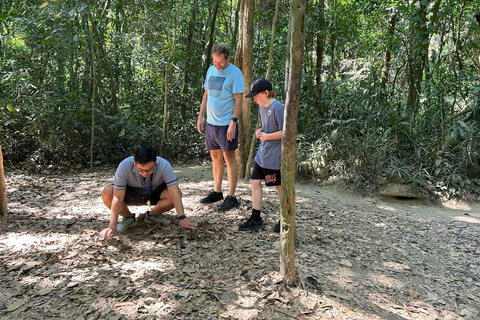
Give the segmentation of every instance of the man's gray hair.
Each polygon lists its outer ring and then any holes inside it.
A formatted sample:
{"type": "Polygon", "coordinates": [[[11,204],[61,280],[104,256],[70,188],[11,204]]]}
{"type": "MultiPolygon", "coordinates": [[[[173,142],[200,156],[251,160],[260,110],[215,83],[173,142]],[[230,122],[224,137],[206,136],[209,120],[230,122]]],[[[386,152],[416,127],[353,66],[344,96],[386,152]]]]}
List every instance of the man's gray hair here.
{"type": "Polygon", "coordinates": [[[226,59],[230,57],[230,53],[229,49],[226,44],[222,43],[218,43],[220,44],[215,44],[212,49],[212,54],[214,54],[218,55],[223,54],[225,58],[226,59]]]}

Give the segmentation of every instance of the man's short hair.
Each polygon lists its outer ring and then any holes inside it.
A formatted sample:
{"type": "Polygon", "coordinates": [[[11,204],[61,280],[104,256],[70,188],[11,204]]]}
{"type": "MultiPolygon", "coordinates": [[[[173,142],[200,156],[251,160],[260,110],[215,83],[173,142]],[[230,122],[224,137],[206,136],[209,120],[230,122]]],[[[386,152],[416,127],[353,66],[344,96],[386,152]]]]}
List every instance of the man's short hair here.
{"type": "Polygon", "coordinates": [[[149,147],[138,147],[134,152],[133,154],[135,163],[141,164],[145,164],[152,161],[156,162],[156,152],[153,148],[149,147]]]}
{"type": "Polygon", "coordinates": [[[226,44],[222,43],[218,43],[220,44],[215,44],[212,49],[212,54],[216,54],[217,55],[223,54],[225,58],[226,59],[230,57],[230,52],[226,44]]]}

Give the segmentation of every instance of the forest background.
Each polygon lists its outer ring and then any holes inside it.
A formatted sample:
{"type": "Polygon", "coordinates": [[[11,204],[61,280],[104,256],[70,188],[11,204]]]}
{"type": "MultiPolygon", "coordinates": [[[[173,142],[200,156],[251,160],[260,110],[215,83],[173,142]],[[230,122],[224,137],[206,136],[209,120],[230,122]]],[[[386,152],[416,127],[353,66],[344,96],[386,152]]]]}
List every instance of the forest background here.
{"type": "MultiPolygon", "coordinates": [[[[165,158],[176,164],[208,159],[203,137],[195,130],[206,70],[211,63],[211,48],[214,43],[224,42],[230,46],[234,65],[239,33],[239,0],[140,0],[72,1],[1,0],[0,8],[0,138],[6,169],[17,164],[32,171],[69,169],[117,163],[139,145],[151,145],[165,158]]],[[[479,129],[480,111],[480,33],[477,1],[445,0],[400,1],[306,0],[305,42],[300,111],[298,117],[297,174],[321,179],[340,178],[370,193],[387,181],[406,183],[429,193],[453,197],[480,197],[479,129]]],[[[276,0],[256,0],[253,23],[253,79],[266,76],[272,23],[275,16],[276,0]]],[[[280,102],[284,102],[289,9],[289,1],[279,0],[270,77],[280,102]]],[[[257,109],[255,105],[251,110],[252,132],[256,121],[257,109]]]]}

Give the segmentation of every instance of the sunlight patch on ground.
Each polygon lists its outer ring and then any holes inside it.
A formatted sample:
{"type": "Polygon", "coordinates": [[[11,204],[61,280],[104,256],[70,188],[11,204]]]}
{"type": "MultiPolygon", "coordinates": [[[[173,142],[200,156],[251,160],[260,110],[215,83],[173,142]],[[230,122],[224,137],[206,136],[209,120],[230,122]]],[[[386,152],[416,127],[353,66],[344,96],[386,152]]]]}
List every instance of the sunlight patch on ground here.
{"type": "Polygon", "coordinates": [[[259,299],[258,292],[252,291],[245,288],[235,288],[229,296],[228,300],[232,300],[230,304],[226,305],[224,312],[219,315],[223,318],[232,317],[238,319],[254,319],[258,316],[259,312],[258,307],[258,301],[259,299]]]}
{"type": "Polygon", "coordinates": [[[371,273],[369,277],[369,278],[377,284],[378,284],[384,287],[392,289],[405,287],[404,286],[404,284],[400,281],[391,277],[389,277],[381,273],[371,273]]]}
{"type": "MultiPolygon", "coordinates": [[[[414,316],[414,315],[410,313],[407,307],[398,305],[388,294],[382,293],[371,293],[370,295],[369,293],[370,299],[371,302],[379,307],[384,310],[387,310],[396,315],[401,317],[404,313],[409,316],[414,316]]],[[[410,318],[405,318],[408,319],[410,318]]]]}
{"type": "Polygon", "coordinates": [[[15,252],[23,251],[36,248],[38,246],[42,246],[42,249],[48,251],[53,251],[58,250],[64,248],[65,244],[70,240],[70,237],[66,235],[55,234],[39,235],[33,232],[29,231],[22,234],[14,233],[6,233],[0,237],[0,248],[7,248],[12,250],[15,252]]]}
{"type": "Polygon", "coordinates": [[[380,228],[389,228],[389,225],[386,224],[382,222],[378,222],[380,223],[373,223],[374,226],[380,228]]]}
{"type": "Polygon", "coordinates": [[[457,216],[453,219],[455,220],[470,223],[480,224],[480,219],[470,216],[457,216]]]}
{"type": "Polygon", "coordinates": [[[377,204],[377,206],[379,209],[383,209],[384,210],[393,212],[397,211],[397,209],[391,206],[384,204],[377,204]]]}
{"type": "Polygon", "coordinates": [[[166,271],[175,268],[175,266],[172,260],[166,258],[162,258],[162,260],[159,259],[155,261],[150,261],[140,260],[129,263],[121,262],[121,270],[127,274],[133,275],[134,274],[140,272],[153,270],[162,271],[166,271]]]}
{"type": "Polygon", "coordinates": [[[333,283],[335,283],[340,287],[344,289],[352,290],[355,286],[353,281],[352,278],[354,278],[355,274],[351,269],[343,267],[338,267],[333,273],[332,271],[332,275],[327,277],[327,279],[333,283]]]}
{"type": "Polygon", "coordinates": [[[408,265],[401,263],[391,262],[391,261],[389,262],[384,262],[383,264],[386,268],[390,269],[399,270],[410,270],[410,268],[408,265]]]}
{"type": "Polygon", "coordinates": [[[452,200],[442,203],[442,206],[449,209],[459,210],[466,211],[471,211],[472,209],[472,207],[470,205],[463,202],[454,200],[452,200]]]}

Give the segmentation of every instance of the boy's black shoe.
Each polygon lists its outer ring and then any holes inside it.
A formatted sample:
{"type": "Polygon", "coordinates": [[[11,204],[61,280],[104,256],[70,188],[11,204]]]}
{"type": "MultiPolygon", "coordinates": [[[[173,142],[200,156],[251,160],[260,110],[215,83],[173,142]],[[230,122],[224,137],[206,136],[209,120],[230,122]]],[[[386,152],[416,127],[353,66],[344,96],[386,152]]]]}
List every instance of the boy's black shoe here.
{"type": "Polygon", "coordinates": [[[239,204],[236,198],[237,197],[235,197],[228,195],[225,199],[223,203],[218,207],[218,211],[227,211],[233,208],[238,206],[239,204]]]}
{"type": "Polygon", "coordinates": [[[274,225],[273,232],[278,233],[280,233],[280,222],[279,220],[275,226],[274,225]]]}
{"type": "Polygon", "coordinates": [[[265,227],[262,221],[262,218],[256,220],[251,217],[249,217],[246,222],[243,223],[239,225],[239,231],[250,231],[264,229],[265,227]]]}
{"type": "Polygon", "coordinates": [[[217,202],[222,200],[223,198],[223,194],[224,193],[220,192],[211,191],[207,196],[201,199],[200,198],[200,203],[205,204],[209,204],[217,202]]]}

